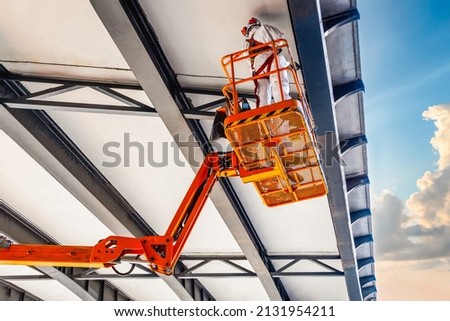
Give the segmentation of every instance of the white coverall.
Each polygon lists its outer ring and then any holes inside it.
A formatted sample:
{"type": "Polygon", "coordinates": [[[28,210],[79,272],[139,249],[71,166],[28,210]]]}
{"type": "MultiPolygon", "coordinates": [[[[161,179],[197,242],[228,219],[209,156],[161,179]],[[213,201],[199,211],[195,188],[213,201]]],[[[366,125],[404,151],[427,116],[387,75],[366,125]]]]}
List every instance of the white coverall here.
{"type": "MultiPolygon", "coordinates": [[[[274,73],[269,76],[269,79],[265,78],[259,78],[256,84],[255,93],[257,100],[257,107],[260,107],[268,105],[272,103],[272,95],[275,102],[290,99],[290,91],[288,75],[287,71],[285,70],[280,72],[281,86],[282,93],[280,90],[280,85],[278,79],[278,73],[274,73]]],[[[255,26],[251,29],[244,45],[244,49],[248,49],[251,45],[251,42],[256,41],[256,43],[265,43],[282,38],[284,38],[284,34],[278,29],[270,25],[261,24],[260,26],[255,26]]],[[[273,52],[269,50],[261,53],[255,56],[252,66],[251,66],[253,74],[255,74],[272,54],[273,52]]],[[[282,54],[278,54],[277,56],[279,67],[282,68],[287,67],[289,64],[286,59],[282,54]]],[[[260,74],[270,71],[276,70],[276,62],[274,58],[271,64],[263,69],[260,74]]]]}

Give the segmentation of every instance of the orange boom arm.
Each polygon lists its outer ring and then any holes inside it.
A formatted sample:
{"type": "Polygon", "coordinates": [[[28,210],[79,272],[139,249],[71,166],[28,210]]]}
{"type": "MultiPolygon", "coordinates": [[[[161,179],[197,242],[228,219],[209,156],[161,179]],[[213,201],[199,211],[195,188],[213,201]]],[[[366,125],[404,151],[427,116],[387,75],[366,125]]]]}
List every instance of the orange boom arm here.
{"type": "Polygon", "coordinates": [[[231,167],[236,163],[232,153],[221,155],[213,153],[207,155],[205,159],[165,234],[161,236],[147,236],[139,238],[116,236],[110,236],[94,246],[33,245],[13,244],[4,238],[0,239],[0,264],[40,266],[61,266],[95,268],[110,267],[120,262],[121,258],[131,255],[144,255],[152,270],[164,274],[171,274],[192,229],[219,175],[235,176],[237,171],[231,167]],[[228,168],[223,167],[227,164],[228,168]]]}

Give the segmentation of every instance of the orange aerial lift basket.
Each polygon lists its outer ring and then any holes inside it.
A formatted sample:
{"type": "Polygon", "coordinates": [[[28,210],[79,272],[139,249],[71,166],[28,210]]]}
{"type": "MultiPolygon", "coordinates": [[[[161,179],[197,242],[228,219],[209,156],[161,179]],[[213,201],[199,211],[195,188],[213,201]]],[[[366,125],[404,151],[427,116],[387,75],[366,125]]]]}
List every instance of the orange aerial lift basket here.
{"type": "Polygon", "coordinates": [[[300,85],[294,63],[286,40],[280,39],[275,41],[225,56],[222,60],[222,65],[229,82],[222,90],[227,99],[229,116],[224,120],[224,133],[239,160],[241,170],[240,176],[244,183],[252,182],[266,206],[275,206],[299,201],[325,195],[328,191],[319,159],[318,148],[314,130],[314,124],[310,110],[300,85]],[[271,105],[243,111],[242,106],[243,100],[239,98],[238,88],[252,85],[259,79],[271,77],[279,78],[277,83],[281,86],[281,73],[286,73],[292,81],[292,86],[298,94],[298,99],[284,98],[282,88],[278,91],[282,92],[282,100],[271,105]],[[276,68],[251,77],[237,79],[236,72],[239,68],[240,63],[247,63],[257,55],[267,53],[266,56],[279,54],[286,50],[292,63],[287,66],[279,66],[278,59],[273,59],[276,68]]]}
{"type": "Polygon", "coordinates": [[[289,66],[278,66],[278,59],[274,59],[276,66],[269,71],[256,76],[238,78],[234,75],[239,62],[245,62],[266,51],[275,56],[284,50],[290,52],[286,40],[281,39],[251,49],[241,51],[225,56],[222,60],[222,64],[229,81],[223,90],[227,103],[223,125],[223,133],[231,144],[233,151],[224,153],[209,153],[205,158],[165,234],[139,237],[110,236],[91,246],[44,245],[36,244],[14,244],[0,234],[0,264],[39,265],[97,268],[113,267],[121,262],[133,260],[134,264],[147,263],[152,271],[168,275],[172,274],[176,263],[215,182],[221,177],[239,176],[244,183],[253,183],[266,206],[274,206],[291,203],[325,195],[327,188],[319,159],[318,150],[314,130],[314,123],[307,103],[302,92],[295,69],[289,66]],[[253,86],[253,82],[263,77],[275,76],[280,80],[282,72],[290,73],[298,98],[282,97],[281,101],[274,104],[254,109],[243,110],[242,105],[245,101],[238,96],[238,87],[253,86]]]}

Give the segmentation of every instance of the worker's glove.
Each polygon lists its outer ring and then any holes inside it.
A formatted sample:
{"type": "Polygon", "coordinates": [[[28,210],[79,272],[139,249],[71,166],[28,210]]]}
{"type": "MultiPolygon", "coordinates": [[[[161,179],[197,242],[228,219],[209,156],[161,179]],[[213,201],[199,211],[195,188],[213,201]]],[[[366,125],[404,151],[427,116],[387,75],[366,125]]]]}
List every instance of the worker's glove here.
{"type": "Polygon", "coordinates": [[[291,68],[295,69],[296,70],[300,70],[300,64],[295,61],[292,63],[291,64],[291,68]]]}

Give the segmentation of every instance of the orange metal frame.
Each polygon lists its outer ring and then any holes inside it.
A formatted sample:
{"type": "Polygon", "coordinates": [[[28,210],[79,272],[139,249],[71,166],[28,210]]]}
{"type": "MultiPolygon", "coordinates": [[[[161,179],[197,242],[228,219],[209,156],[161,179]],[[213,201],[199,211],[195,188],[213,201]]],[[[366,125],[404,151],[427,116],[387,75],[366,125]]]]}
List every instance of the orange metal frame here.
{"type": "Polygon", "coordinates": [[[226,118],[224,122],[225,134],[231,145],[241,167],[239,175],[244,183],[253,183],[262,200],[266,206],[272,207],[305,200],[325,195],[328,191],[320,163],[314,134],[307,124],[300,101],[294,99],[290,99],[270,105],[232,115],[226,118]],[[279,123],[281,130],[270,128],[272,122],[279,123]]]}
{"type": "Polygon", "coordinates": [[[288,43],[285,39],[279,39],[227,55],[222,58],[221,63],[228,80],[222,91],[228,103],[228,116],[224,121],[224,132],[236,155],[242,168],[240,175],[244,183],[252,182],[262,199],[264,204],[271,207],[304,200],[325,195],[328,191],[321,166],[317,149],[317,139],[314,130],[315,126],[310,108],[303,92],[288,43]],[[279,91],[283,94],[281,86],[281,72],[286,72],[298,95],[298,99],[288,99],[282,95],[281,101],[270,105],[248,110],[241,110],[238,91],[254,85],[255,80],[275,75],[278,79],[279,91]],[[283,52],[291,64],[286,67],[280,67],[278,59],[274,59],[275,67],[260,74],[237,79],[236,73],[241,67],[248,68],[248,62],[264,52],[266,56],[277,56],[283,52]],[[270,123],[278,123],[286,126],[280,129],[270,128],[270,123]],[[285,144],[290,144],[297,147],[288,149],[285,144]],[[302,141],[304,146],[298,146],[302,141]]]}
{"type": "Polygon", "coordinates": [[[300,83],[298,75],[296,71],[293,67],[295,64],[291,50],[286,39],[277,39],[270,42],[232,53],[222,57],[221,62],[222,68],[228,80],[228,84],[222,88],[222,92],[228,102],[229,111],[228,112],[229,115],[234,115],[240,112],[240,108],[238,96],[238,87],[247,84],[252,83],[256,80],[276,74],[278,78],[279,90],[282,95],[282,100],[285,99],[281,85],[281,73],[285,71],[288,73],[293,81],[299,99],[304,107],[304,111],[312,128],[315,127],[310,109],[300,83]],[[258,75],[254,75],[237,80],[236,75],[236,70],[240,64],[244,64],[248,65],[248,61],[263,53],[272,53],[275,57],[284,50],[287,52],[287,59],[291,64],[286,67],[280,68],[278,59],[274,59],[276,68],[267,72],[263,72],[258,75]]]}

